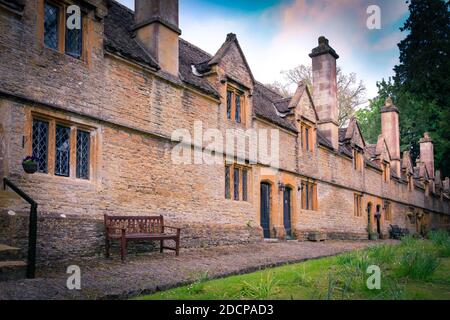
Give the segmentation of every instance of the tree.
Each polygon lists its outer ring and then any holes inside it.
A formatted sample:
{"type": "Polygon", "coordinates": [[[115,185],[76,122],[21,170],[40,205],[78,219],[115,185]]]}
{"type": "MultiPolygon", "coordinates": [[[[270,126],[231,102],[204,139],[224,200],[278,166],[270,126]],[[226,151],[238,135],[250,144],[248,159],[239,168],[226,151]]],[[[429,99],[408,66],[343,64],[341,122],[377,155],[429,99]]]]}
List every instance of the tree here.
{"type": "Polygon", "coordinates": [[[400,55],[400,64],[394,68],[395,72],[394,83],[390,80],[380,82],[378,96],[370,102],[370,107],[357,113],[363,134],[369,141],[373,142],[380,121],[379,110],[387,95],[391,95],[400,113],[400,138],[401,150],[409,150],[414,162],[420,154],[419,140],[425,132],[429,132],[435,147],[435,167],[441,169],[444,176],[450,176],[450,94],[450,35],[450,1],[434,0],[412,0],[407,2],[409,6],[410,15],[401,30],[408,33],[405,39],[399,43],[400,55]]]}
{"type": "MultiPolygon", "coordinates": [[[[450,107],[450,56],[450,1],[436,0],[412,0],[407,2],[409,6],[410,15],[401,30],[408,33],[405,39],[399,43],[400,55],[400,64],[395,67],[395,80],[398,91],[403,93],[399,97],[405,101],[398,101],[403,119],[401,123],[402,131],[406,130],[405,126],[409,124],[410,136],[402,137],[402,144],[405,138],[414,138],[421,137],[425,131],[429,132],[435,143],[435,156],[436,167],[442,169],[444,175],[450,175],[450,150],[449,135],[450,127],[448,111],[450,107]]],[[[417,141],[413,141],[413,149],[418,149],[417,141]]]]}
{"type": "MultiPolygon", "coordinates": [[[[355,73],[345,74],[339,66],[337,69],[337,88],[339,108],[339,112],[338,121],[340,126],[344,126],[353,115],[358,107],[367,102],[366,97],[366,88],[363,81],[358,81],[355,73]]],[[[284,83],[277,82],[267,85],[271,88],[279,93],[283,96],[292,96],[293,92],[291,88],[295,87],[300,81],[304,81],[311,91],[313,93],[312,78],[312,67],[310,66],[301,65],[295,68],[286,71],[282,71],[285,81],[284,83]]]]}

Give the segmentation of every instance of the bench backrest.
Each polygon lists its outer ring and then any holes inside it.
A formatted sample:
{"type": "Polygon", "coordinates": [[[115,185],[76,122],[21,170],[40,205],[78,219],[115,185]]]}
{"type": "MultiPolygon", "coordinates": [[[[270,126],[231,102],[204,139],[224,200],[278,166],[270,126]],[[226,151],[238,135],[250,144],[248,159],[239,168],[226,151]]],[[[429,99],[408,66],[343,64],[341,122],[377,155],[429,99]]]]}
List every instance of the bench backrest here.
{"type": "Polygon", "coordinates": [[[115,216],[105,215],[105,227],[112,227],[109,232],[111,234],[117,233],[121,233],[120,229],[125,228],[127,233],[144,234],[160,233],[164,233],[164,220],[162,215],[160,216],[115,216]]]}

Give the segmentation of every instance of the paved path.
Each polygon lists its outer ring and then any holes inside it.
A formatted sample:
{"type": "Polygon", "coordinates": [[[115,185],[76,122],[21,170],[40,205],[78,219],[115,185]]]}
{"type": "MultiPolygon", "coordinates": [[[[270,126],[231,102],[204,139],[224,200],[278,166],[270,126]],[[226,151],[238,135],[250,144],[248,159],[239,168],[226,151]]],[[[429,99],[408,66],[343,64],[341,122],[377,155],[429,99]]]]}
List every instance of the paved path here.
{"type": "Polygon", "coordinates": [[[194,249],[181,251],[180,256],[176,257],[173,253],[154,253],[138,256],[129,256],[128,263],[121,263],[117,255],[110,259],[98,259],[84,262],[80,265],[82,274],[82,290],[69,291],[66,286],[67,276],[63,266],[52,270],[41,270],[39,279],[14,281],[0,283],[0,300],[9,299],[123,299],[141,294],[145,294],[174,287],[194,281],[204,272],[208,272],[209,277],[214,278],[249,272],[262,268],[327,256],[335,255],[342,252],[365,247],[374,244],[374,242],[362,241],[328,241],[320,243],[302,242],[289,242],[271,243],[263,242],[258,244],[237,246],[229,246],[210,249],[194,249]]]}

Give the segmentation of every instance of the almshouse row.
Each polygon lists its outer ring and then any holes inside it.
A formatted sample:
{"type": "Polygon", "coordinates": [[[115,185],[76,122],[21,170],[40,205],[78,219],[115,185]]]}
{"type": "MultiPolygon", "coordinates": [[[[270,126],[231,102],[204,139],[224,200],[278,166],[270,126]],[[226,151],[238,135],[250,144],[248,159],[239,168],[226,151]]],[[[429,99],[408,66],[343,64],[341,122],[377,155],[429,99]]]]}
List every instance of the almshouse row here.
{"type": "MultiPolygon", "coordinates": [[[[398,110],[390,99],[382,111],[382,130],[377,145],[367,145],[354,118],[344,130],[337,125],[338,106],[336,94],[336,62],[339,56],[323,36],[311,53],[314,81],[313,95],[305,84],[300,83],[293,97],[283,98],[255,80],[236,36],[230,33],[215,55],[211,55],[181,38],[178,22],[178,1],[135,1],[136,13],[113,1],[99,0],[67,1],[26,0],[0,0],[0,136],[0,177],[8,177],[39,202],[38,257],[41,264],[103,253],[103,214],[162,215],[172,224],[183,228],[181,247],[216,245],[259,241],[265,237],[304,239],[318,232],[333,238],[368,238],[369,234],[387,237],[390,223],[421,233],[434,228],[449,228],[449,180],[434,169],[433,143],[426,133],[421,141],[421,156],[415,167],[407,152],[401,154],[399,142],[398,110]],[[275,167],[248,161],[206,165],[172,163],[172,150],[179,143],[171,139],[173,131],[182,128],[192,131],[196,121],[225,134],[227,129],[278,130],[279,164],[275,167]],[[66,8],[74,3],[81,8],[82,27],[76,32],[68,31],[64,23],[66,8]],[[39,172],[29,176],[24,173],[21,164],[23,158],[32,155],[39,160],[39,172]]],[[[9,191],[0,191],[0,241],[26,247],[26,206],[9,191]]]]}

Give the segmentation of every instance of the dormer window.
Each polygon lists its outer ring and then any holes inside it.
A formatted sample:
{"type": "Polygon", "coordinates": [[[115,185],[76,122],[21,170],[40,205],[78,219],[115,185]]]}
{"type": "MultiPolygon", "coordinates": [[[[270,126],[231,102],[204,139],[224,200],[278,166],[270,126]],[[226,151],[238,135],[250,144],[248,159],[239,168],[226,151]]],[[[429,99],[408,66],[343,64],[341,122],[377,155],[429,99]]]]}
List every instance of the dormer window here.
{"type": "Polygon", "coordinates": [[[382,165],[383,169],[383,181],[386,183],[390,181],[390,167],[388,163],[385,163],[382,165]]]}
{"type": "Polygon", "coordinates": [[[45,1],[44,3],[42,23],[43,25],[43,40],[45,47],[62,52],[75,58],[80,59],[82,58],[83,41],[83,16],[81,12],[78,12],[80,21],[76,24],[77,12],[68,12],[69,4],[63,4],[50,1],[45,1]]]}
{"type": "Polygon", "coordinates": [[[354,160],[353,158],[354,169],[357,171],[362,171],[363,165],[364,167],[363,155],[357,150],[353,150],[353,155],[354,160]]]}
{"type": "Polygon", "coordinates": [[[414,190],[414,186],[413,177],[410,173],[410,175],[408,175],[408,183],[409,191],[413,191],[414,190]]]}
{"type": "Polygon", "coordinates": [[[228,87],[227,92],[227,119],[231,120],[237,123],[242,123],[243,121],[244,115],[243,104],[244,96],[243,92],[233,87],[228,87]]]}
{"type": "Polygon", "coordinates": [[[302,123],[301,126],[301,142],[302,150],[312,152],[313,150],[314,143],[313,136],[313,128],[309,125],[302,123]]]}

